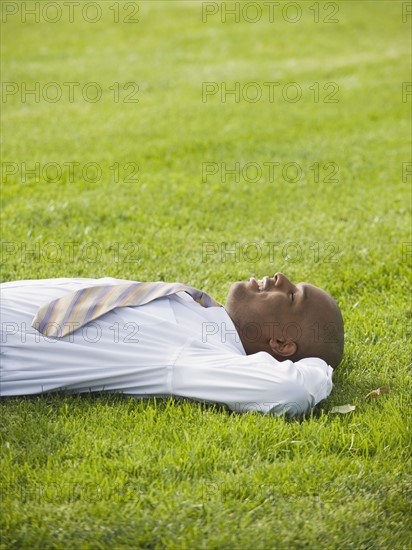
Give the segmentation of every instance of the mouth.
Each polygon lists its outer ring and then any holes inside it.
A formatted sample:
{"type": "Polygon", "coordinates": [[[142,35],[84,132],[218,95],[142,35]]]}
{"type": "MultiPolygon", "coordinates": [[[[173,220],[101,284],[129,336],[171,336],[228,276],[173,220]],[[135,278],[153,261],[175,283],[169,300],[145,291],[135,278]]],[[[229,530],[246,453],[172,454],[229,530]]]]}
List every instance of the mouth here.
{"type": "Polygon", "coordinates": [[[266,276],[261,280],[257,280],[254,276],[250,278],[249,281],[254,288],[259,292],[264,291],[268,289],[270,277],[266,276]]]}

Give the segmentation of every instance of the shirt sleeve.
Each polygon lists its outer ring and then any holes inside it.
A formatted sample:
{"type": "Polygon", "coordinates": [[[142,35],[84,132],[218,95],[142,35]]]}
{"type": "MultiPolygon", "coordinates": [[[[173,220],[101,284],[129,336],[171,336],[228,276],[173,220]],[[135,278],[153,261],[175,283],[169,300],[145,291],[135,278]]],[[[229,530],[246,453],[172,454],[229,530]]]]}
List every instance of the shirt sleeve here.
{"type": "Polygon", "coordinates": [[[294,362],[288,360],[280,362],[264,352],[244,356],[233,353],[225,353],[218,349],[207,348],[193,342],[184,349],[175,362],[171,384],[171,391],[173,395],[214,403],[226,404],[231,410],[241,413],[255,411],[277,415],[285,414],[294,417],[306,414],[320,401],[324,399],[330,394],[332,387],[332,368],[319,358],[310,358],[294,362]]]}

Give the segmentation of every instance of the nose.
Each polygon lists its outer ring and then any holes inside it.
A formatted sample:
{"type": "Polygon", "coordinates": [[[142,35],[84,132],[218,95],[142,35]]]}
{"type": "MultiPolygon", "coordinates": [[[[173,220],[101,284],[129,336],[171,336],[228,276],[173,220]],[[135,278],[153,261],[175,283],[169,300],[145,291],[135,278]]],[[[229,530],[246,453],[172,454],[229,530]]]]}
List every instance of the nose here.
{"type": "Polygon", "coordinates": [[[278,288],[282,289],[286,289],[293,288],[294,286],[291,282],[284,274],[280,272],[276,272],[274,275],[275,286],[278,288]]]}

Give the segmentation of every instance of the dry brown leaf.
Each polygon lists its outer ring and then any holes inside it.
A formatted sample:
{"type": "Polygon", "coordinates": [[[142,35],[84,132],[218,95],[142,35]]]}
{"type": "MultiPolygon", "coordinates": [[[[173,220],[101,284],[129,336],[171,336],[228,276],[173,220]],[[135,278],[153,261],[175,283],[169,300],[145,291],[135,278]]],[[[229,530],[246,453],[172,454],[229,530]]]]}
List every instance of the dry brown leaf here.
{"type": "Polygon", "coordinates": [[[368,393],[365,397],[365,399],[375,398],[379,396],[380,394],[389,393],[389,391],[390,391],[388,387],[381,387],[368,393]]]}
{"type": "Polygon", "coordinates": [[[346,405],[337,406],[333,407],[330,411],[330,413],[335,413],[346,414],[355,410],[356,408],[356,406],[350,404],[346,404],[346,405]]]}

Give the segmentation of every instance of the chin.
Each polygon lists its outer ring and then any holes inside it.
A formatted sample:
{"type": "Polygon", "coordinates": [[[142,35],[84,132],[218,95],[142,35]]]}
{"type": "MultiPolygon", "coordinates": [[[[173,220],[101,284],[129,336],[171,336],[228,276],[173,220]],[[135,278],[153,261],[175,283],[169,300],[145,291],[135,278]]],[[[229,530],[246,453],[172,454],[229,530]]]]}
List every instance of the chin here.
{"type": "Polygon", "coordinates": [[[242,298],[245,294],[246,290],[246,283],[243,281],[240,281],[233,283],[230,287],[226,298],[227,302],[232,301],[237,301],[242,298]]]}

